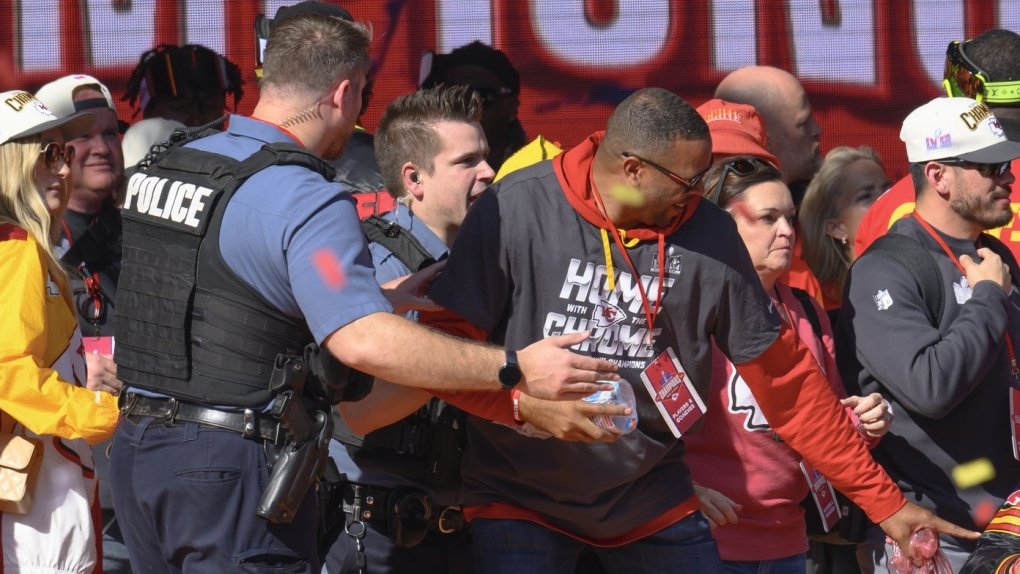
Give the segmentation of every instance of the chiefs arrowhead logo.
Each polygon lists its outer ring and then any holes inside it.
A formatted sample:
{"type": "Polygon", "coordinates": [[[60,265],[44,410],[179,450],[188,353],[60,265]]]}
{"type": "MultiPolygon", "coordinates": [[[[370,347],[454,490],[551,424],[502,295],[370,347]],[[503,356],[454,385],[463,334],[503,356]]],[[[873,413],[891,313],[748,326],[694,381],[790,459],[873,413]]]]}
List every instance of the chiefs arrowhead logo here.
{"type": "Polygon", "coordinates": [[[728,411],[734,414],[745,413],[744,426],[745,430],[752,432],[770,431],[771,427],[762,413],[758,404],[746,383],[735,370],[728,383],[728,396],[729,400],[728,411]]]}
{"type": "Polygon", "coordinates": [[[594,307],[591,318],[596,328],[606,328],[619,323],[627,319],[626,313],[618,306],[601,299],[601,301],[594,307]]]}

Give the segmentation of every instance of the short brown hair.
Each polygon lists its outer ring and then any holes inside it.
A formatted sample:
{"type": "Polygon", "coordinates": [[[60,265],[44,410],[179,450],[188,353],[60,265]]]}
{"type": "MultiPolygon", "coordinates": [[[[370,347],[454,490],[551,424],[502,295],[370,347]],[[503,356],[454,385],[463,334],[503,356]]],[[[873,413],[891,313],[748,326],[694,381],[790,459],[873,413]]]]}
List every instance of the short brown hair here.
{"type": "Polygon", "coordinates": [[[480,122],[482,105],[478,96],[469,86],[439,87],[424,89],[398,97],[388,105],[377,126],[374,143],[376,158],[383,179],[389,193],[395,198],[400,198],[406,194],[402,179],[402,165],[410,161],[428,174],[433,174],[435,156],[440,152],[441,143],[436,127],[439,122],[448,121],[471,123],[480,122]]]}
{"type": "Polygon", "coordinates": [[[316,13],[306,13],[289,18],[273,27],[268,38],[264,57],[262,85],[315,94],[324,94],[344,79],[350,78],[356,71],[367,71],[370,67],[369,47],[371,36],[369,29],[363,24],[316,13]]]}

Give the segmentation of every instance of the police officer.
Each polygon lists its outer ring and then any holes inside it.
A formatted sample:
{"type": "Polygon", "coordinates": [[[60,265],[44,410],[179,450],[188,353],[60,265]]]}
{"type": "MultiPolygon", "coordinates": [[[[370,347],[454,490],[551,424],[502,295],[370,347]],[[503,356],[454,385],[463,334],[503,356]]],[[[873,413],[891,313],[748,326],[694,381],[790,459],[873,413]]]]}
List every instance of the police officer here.
{"type": "Polygon", "coordinates": [[[338,156],[354,127],[369,64],[369,36],[362,25],[319,14],[304,14],[276,25],[268,38],[260,98],[252,117],[230,116],[228,130],[172,148],[130,178],[124,200],[124,249],[115,357],[126,390],[111,460],[112,490],[133,565],[138,571],[164,571],[168,568],[210,572],[283,568],[290,572],[318,572],[315,493],[307,479],[316,475],[330,426],[323,412],[302,407],[325,399],[308,378],[308,343],[317,343],[350,367],[401,384],[498,390],[503,383],[546,398],[575,398],[600,388],[593,382],[614,373],[611,363],[574,355],[565,348],[583,341],[586,333],[548,339],[514,354],[436,334],[392,313],[422,301],[407,292],[380,293],[349,194],[331,179],[332,172],[317,158],[338,156]],[[378,351],[389,347],[402,349],[400,354],[378,351]]]}
{"type": "MultiPolygon", "coordinates": [[[[470,572],[471,548],[457,500],[463,420],[457,411],[434,398],[422,409],[402,421],[360,437],[346,432],[331,446],[331,454],[350,482],[345,486],[344,506],[350,522],[362,521],[367,531],[363,542],[367,568],[372,573],[470,572]]],[[[485,159],[489,150],[480,121],[482,101],[465,86],[453,88],[437,87],[402,96],[391,102],[381,118],[376,135],[377,156],[388,189],[398,204],[392,212],[366,222],[370,244],[377,280],[384,282],[413,272],[424,260],[444,258],[471,203],[489,186],[495,174],[485,159]],[[377,235],[372,226],[384,232],[377,235]]],[[[357,573],[358,547],[349,535],[360,530],[348,528],[348,536],[342,534],[325,562],[329,573],[357,573]]],[[[343,414],[355,424],[372,410],[371,400],[344,404],[343,414]]]]}

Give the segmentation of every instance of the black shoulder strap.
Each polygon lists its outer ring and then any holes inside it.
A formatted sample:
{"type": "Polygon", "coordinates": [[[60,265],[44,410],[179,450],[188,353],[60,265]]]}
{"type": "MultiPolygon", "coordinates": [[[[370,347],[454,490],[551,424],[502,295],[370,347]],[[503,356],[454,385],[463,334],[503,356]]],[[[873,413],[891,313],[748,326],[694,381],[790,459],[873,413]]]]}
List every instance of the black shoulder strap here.
{"type": "Polygon", "coordinates": [[[1020,288],[1020,266],[1011,250],[1001,240],[986,233],[983,233],[980,238],[980,245],[988,248],[1000,256],[1003,262],[1007,264],[1011,274],[1011,279],[1014,285],[1020,288]]]}
{"type": "Polygon", "coordinates": [[[284,143],[273,143],[264,145],[260,150],[243,161],[235,177],[242,181],[262,170],[275,165],[298,165],[319,173],[328,181],[333,181],[336,171],[331,165],[303,148],[294,144],[284,143]]]}
{"type": "Polygon", "coordinates": [[[804,311],[805,315],[808,320],[817,339],[822,341],[823,333],[821,323],[813,303],[815,300],[811,294],[801,289],[794,287],[790,287],[793,294],[800,304],[804,311]]]}
{"type": "Polygon", "coordinates": [[[375,215],[365,219],[362,223],[362,229],[369,242],[378,243],[390,251],[405,265],[414,272],[420,270],[436,261],[418,240],[409,232],[399,225],[375,215]]]}
{"type": "Polygon", "coordinates": [[[894,233],[888,233],[875,241],[865,253],[881,253],[897,261],[907,269],[921,288],[921,294],[925,302],[932,325],[938,327],[941,321],[945,304],[941,273],[934,258],[919,242],[907,236],[894,233]]]}

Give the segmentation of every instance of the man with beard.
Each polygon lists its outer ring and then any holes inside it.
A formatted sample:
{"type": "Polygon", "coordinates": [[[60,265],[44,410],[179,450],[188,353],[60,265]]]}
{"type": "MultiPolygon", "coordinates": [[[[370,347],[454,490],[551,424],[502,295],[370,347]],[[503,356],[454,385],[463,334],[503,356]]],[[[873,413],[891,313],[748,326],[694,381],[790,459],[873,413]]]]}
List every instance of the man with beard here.
{"type": "MultiPolygon", "coordinates": [[[[900,136],[905,143],[916,194],[916,212],[894,224],[889,231],[900,245],[895,251],[872,248],[857,260],[848,277],[837,333],[837,356],[843,380],[850,394],[881,392],[898,413],[890,431],[873,451],[874,457],[898,483],[907,497],[945,519],[975,529],[970,511],[990,497],[997,506],[1012,493],[1020,477],[1012,404],[1018,403],[1016,354],[1020,336],[1020,293],[1012,282],[1020,276],[1015,259],[1001,242],[984,232],[1011,220],[1009,187],[1014,181],[1009,162],[1020,156],[1020,144],[1007,140],[998,121],[986,105],[968,98],[938,98],[918,108],[905,119],[900,136]],[[958,464],[983,458],[994,467],[994,479],[965,490],[951,479],[958,464]]],[[[942,536],[942,547],[957,572],[974,546],[974,542],[942,536]]],[[[887,571],[891,547],[876,553],[878,571],[887,571]]]]}

